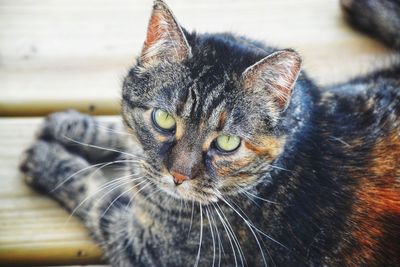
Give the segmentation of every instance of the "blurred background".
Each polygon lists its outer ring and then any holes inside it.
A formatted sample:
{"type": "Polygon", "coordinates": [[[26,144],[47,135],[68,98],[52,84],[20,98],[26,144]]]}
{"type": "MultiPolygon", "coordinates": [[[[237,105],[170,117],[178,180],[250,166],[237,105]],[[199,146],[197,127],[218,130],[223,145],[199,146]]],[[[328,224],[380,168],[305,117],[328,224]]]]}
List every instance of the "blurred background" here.
{"type": "MultiPolygon", "coordinates": [[[[144,40],[148,20],[153,1],[146,0],[0,0],[0,115],[17,116],[43,115],[52,111],[72,107],[97,114],[114,114],[119,112],[118,103],[122,78],[140,51],[144,40]]],[[[319,84],[324,85],[338,82],[386,64],[391,56],[389,51],[377,42],[354,31],[344,23],[337,0],[218,0],[189,1],[185,0],[167,0],[178,20],[186,29],[201,32],[218,32],[231,31],[257,39],[282,48],[296,48],[304,57],[304,68],[319,84]]]]}
{"type": "MultiPolygon", "coordinates": [[[[72,108],[98,115],[114,115],[119,113],[120,88],[123,77],[141,50],[152,5],[151,0],[0,0],[0,266],[93,264],[100,263],[102,252],[90,239],[87,232],[80,222],[72,217],[55,202],[27,187],[18,171],[18,163],[24,150],[29,146],[44,116],[51,112],[72,108]]],[[[378,42],[351,29],[342,18],[338,0],[201,0],[166,0],[183,27],[190,31],[207,32],[223,32],[230,31],[263,41],[270,45],[285,48],[294,48],[303,55],[304,68],[319,85],[326,86],[384,66],[394,60],[394,54],[378,42]]]]}

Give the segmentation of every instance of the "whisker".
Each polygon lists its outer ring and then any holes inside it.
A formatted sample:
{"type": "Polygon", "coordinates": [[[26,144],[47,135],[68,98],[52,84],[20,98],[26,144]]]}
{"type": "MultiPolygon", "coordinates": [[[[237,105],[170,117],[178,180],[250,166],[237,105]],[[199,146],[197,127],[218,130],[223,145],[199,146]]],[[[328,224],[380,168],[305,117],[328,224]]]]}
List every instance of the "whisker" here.
{"type": "MultiPolygon", "coordinates": [[[[131,204],[137,193],[141,191],[139,189],[139,191],[135,193],[133,197],[131,197],[127,205],[128,208],[131,204]]],[[[150,184],[154,184],[153,183],[151,180],[147,179],[147,180],[150,184]]],[[[145,200],[151,195],[154,193],[154,192],[152,193],[147,196],[146,196],[145,200]]],[[[158,190],[155,191],[161,191],[160,187],[158,190]]]]}
{"type": "MultiPolygon", "coordinates": [[[[250,225],[253,229],[260,233],[272,241],[285,248],[289,250],[289,248],[278,241],[274,239],[265,233],[248,220],[247,220],[243,217],[241,213],[240,213],[235,209],[232,206],[229,202],[222,197],[219,198],[226,204],[245,221],[245,223],[250,225]]],[[[240,209],[240,208],[236,203],[235,205],[240,209]]],[[[243,210],[242,212],[244,213],[243,210]]],[[[248,218],[247,215],[246,217],[248,218]]]]}
{"type": "MultiPolygon", "coordinates": [[[[123,195],[133,189],[139,186],[143,183],[147,181],[145,180],[144,180],[140,182],[131,187],[127,190],[118,195],[110,204],[105,210],[100,217],[101,218],[103,217],[115,202],[123,195]]],[[[150,184],[149,183],[148,181],[146,185],[150,184]]]]}
{"type": "Polygon", "coordinates": [[[135,180],[142,179],[144,178],[142,177],[138,177],[134,179],[129,178],[137,174],[131,175],[133,174],[129,175],[118,178],[106,183],[105,186],[103,185],[97,190],[93,193],[88,196],[75,207],[72,211],[66,222],[68,223],[69,221],[79,208],[87,201],[105,189],[109,187],[113,187],[112,189],[103,195],[100,199],[100,200],[104,198],[107,195],[114,190],[119,187],[127,184],[135,180]],[[114,185],[117,184],[116,186],[114,185]]]}
{"type": "Polygon", "coordinates": [[[192,203],[191,218],[189,227],[188,236],[189,237],[191,230],[193,221],[194,211],[194,201],[195,203],[194,199],[192,199],[192,203]]]}
{"type": "Polygon", "coordinates": [[[244,253],[242,249],[239,241],[228,219],[221,208],[218,203],[216,203],[217,207],[221,213],[226,223],[228,228],[230,231],[235,245],[238,251],[241,263],[243,267],[246,261],[244,253]]]}
{"type": "Polygon", "coordinates": [[[98,149],[103,150],[119,153],[123,155],[126,155],[133,158],[137,157],[137,155],[131,154],[127,152],[115,149],[102,147],[95,145],[84,143],[73,139],[64,135],[63,137],[68,140],[74,143],[89,147],[98,149]]]}
{"type": "Polygon", "coordinates": [[[233,253],[235,264],[236,267],[238,266],[237,258],[235,249],[233,245],[230,233],[227,229],[227,227],[222,216],[221,215],[218,211],[216,207],[212,204],[216,213],[217,213],[219,220],[220,220],[227,235],[229,243],[230,243],[231,249],[233,253]]]}
{"type": "Polygon", "coordinates": [[[194,267],[197,267],[199,263],[200,258],[201,248],[203,233],[203,217],[202,206],[203,205],[199,204],[200,214],[200,235],[199,246],[197,255],[196,260],[194,267]]]}
{"type": "Polygon", "coordinates": [[[250,192],[243,189],[243,191],[246,195],[250,195],[252,197],[263,201],[269,203],[278,205],[282,205],[281,204],[274,201],[269,200],[258,196],[253,194],[250,192]]]}
{"type": "MultiPolygon", "coordinates": [[[[103,169],[113,164],[113,162],[108,162],[110,163],[107,163],[98,168],[91,174],[90,174],[89,178],[93,177],[99,172],[103,169]]],[[[124,160],[124,163],[131,162],[130,160],[124,160]]]]}
{"type": "Polygon", "coordinates": [[[259,203],[257,203],[254,199],[254,198],[249,195],[247,195],[245,191],[240,192],[243,193],[245,197],[251,201],[255,206],[260,207],[259,203]]]}
{"type": "Polygon", "coordinates": [[[185,207],[184,206],[186,212],[187,211],[188,211],[190,206],[189,205],[189,200],[188,199],[184,199],[184,203],[185,207]]]}
{"type": "Polygon", "coordinates": [[[182,213],[183,201],[184,200],[180,199],[180,204],[178,214],[178,221],[181,221],[182,219],[182,213]]]}
{"type": "Polygon", "coordinates": [[[221,252],[223,252],[225,254],[223,250],[223,247],[220,236],[218,226],[214,217],[214,213],[213,215],[212,210],[210,206],[210,216],[214,226],[215,226],[215,230],[217,234],[218,246],[218,267],[222,266],[221,265],[221,252]]]}
{"type": "Polygon", "coordinates": [[[97,123],[95,124],[96,128],[112,133],[114,133],[124,135],[134,136],[133,134],[123,131],[114,130],[106,126],[99,123],[97,123]]]}
{"type": "MultiPolygon", "coordinates": [[[[70,175],[66,178],[59,184],[53,189],[50,191],[53,192],[58,189],[67,182],[75,176],[84,171],[104,164],[104,165],[109,163],[111,162],[104,162],[100,163],[88,166],[70,175]]],[[[113,161],[112,164],[121,163],[125,163],[125,160],[120,160],[116,161],[113,161]]]]}
{"type": "MultiPolygon", "coordinates": [[[[155,189],[149,194],[144,198],[144,202],[145,201],[150,197],[155,194],[163,190],[160,188],[155,187],[155,189]]],[[[152,183],[151,181],[148,182],[152,183]]]]}
{"type": "Polygon", "coordinates": [[[206,215],[210,226],[210,230],[212,238],[213,244],[213,256],[212,267],[214,267],[215,263],[216,251],[215,241],[214,234],[213,230],[212,223],[209,212],[209,208],[207,206],[206,208],[206,215]]]}
{"type": "Polygon", "coordinates": [[[162,173],[155,169],[149,164],[147,162],[147,165],[141,167],[146,171],[147,171],[149,175],[156,176],[162,176],[162,173]]]}
{"type": "MultiPolygon", "coordinates": [[[[65,222],[65,224],[69,223],[70,220],[75,214],[83,205],[83,204],[95,195],[101,191],[105,189],[106,188],[103,188],[99,190],[95,192],[95,193],[88,196],[82,201],[77,205],[68,217],[65,222]]],[[[119,187],[127,184],[130,183],[130,180],[123,180],[125,181],[120,181],[116,182],[109,186],[114,186],[111,190],[104,194],[102,198],[107,195],[115,189],[119,187]],[[116,184],[118,185],[115,186],[115,184],[116,184]]],[[[89,211],[84,211],[84,213],[87,213],[89,211]]]]}
{"type": "Polygon", "coordinates": [[[263,251],[262,247],[256,234],[253,229],[254,228],[252,227],[257,228],[253,225],[247,220],[235,209],[234,209],[232,205],[222,197],[219,198],[232,209],[235,213],[239,215],[239,216],[245,223],[248,227],[248,228],[251,232],[255,239],[261,253],[261,255],[263,259],[264,265],[267,266],[266,260],[263,251]]]}
{"type": "Polygon", "coordinates": [[[269,167],[271,167],[275,169],[286,171],[291,172],[291,170],[281,167],[269,164],[269,167]]]}

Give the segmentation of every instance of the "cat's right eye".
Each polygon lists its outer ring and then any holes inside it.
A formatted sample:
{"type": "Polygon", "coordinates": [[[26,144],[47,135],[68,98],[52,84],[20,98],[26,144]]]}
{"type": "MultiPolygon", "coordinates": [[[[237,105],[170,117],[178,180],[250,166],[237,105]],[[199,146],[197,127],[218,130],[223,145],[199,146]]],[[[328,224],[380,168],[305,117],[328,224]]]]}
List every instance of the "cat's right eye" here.
{"type": "Polygon", "coordinates": [[[175,130],[176,126],[176,122],[173,116],[166,111],[162,109],[154,109],[152,113],[152,120],[154,125],[159,129],[163,131],[172,132],[175,130]]]}
{"type": "Polygon", "coordinates": [[[241,140],[238,136],[236,136],[221,134],[223,135],[219,135],[216,140],[216,145],[218,149],[219,150],[223,152],[232,152],[238,148],[240,146],[241,140]]]}

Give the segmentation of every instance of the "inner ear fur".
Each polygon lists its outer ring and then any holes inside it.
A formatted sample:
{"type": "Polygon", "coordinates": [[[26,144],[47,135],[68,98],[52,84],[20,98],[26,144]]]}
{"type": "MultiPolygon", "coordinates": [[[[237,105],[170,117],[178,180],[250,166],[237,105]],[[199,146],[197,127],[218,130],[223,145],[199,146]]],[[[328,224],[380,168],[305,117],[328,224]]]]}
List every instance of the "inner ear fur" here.
{"type": "Polygon", "coordinates": [[[295,83],[300,73],[301,65],[301,60],[300,56],[296,51],[289,49],[273,53],[262,59],[246,69],[242,75],[242,83],[245,90],[251,90],[257,92],[265,91],[279,109],[280,111],[284,111],[287,107],[289,103],[295,83]]]}
{"type": "Polygon", "coordinates": [[[155,65],[163,61],[182,61],[191,56],[191,49],[182,30],[169,7],[161,0],[154,1],[151,17],[148,26],[146,39],[141,53],[140,60],[141,65],[144,67],[155,65]]]}

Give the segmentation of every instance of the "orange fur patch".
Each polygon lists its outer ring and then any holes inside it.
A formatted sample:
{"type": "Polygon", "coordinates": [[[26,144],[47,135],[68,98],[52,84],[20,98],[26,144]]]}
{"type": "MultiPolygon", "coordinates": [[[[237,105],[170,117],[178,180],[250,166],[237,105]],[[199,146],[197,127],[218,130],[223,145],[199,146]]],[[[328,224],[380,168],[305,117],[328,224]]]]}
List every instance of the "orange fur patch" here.
{"type": "Polygon", "coordinates": [[[221,112],[218,123],[218,128],[221,129],[223,128],[226,122],[227,118],[227,113],[228,112],[225,111],[221,112]]]}
{"type": "Polygon", "coordinates": [[[254,153],[259,156],[265,156],[269,158],[269,159],[273,159],[275,158],[282,152],[285,141],[285,139],[283,138],[277,138],[269,136],[264,136],[259,139],[257,145],[246,141],[244,143],[245,147],[250,150],[254,153]]]}
{"type": "Polygon", "coordinates": [[[243,158],[239,160],[233,161],[231,165],[231,169],[235,170],[239,170],[245,167],[254,161],[253,160],[253,159],[248,157],[244,157],[246,158],[243,158]]]}
{"type": "MultiPolygon", "coordinates": [[[[385,236],[385,224],[383,220],[385,217],[392,216],[398,219],[395,223],[400,224],[400,132],[394,131],[387,138],[378,140],[371,154],[372,161],[368,169],[370,178],[361,177],[362,173],[357,173],[353,175],[360,180],[359,188],[355,195],[357,200],[354,204],[353,209],[352,222],[355,226],[352,232],[352,236],[358,245],[352,252],[347,259],[348,266],[359,266],[365,264],[373,263],[375,259],[375,253],[380,243],[381,239],[385,236]]],[[[383,248],[389,255],[398,253],[399,245],[396,247],[387,247],[383,248]]],[[[396,227],[400,230],[399,226],[396,227]]]]}
{"type": "Polygon", "coordinates": [[[158,135],[155,135],[155,139],[160,143],[166,142],[170,139],[164,135],[160,134],[156,134],[158,135]]]}
{"type": "Polygon", "coordinates": [[[175,136],[176,140],[180,140],[181,139],[183,135],[185,130],[184,127],[184,122],[179,118],[175,118],[176,122],[176,131],[175,136]]]}
{"type": "MultiPolygon", "coordinates": [[[[228,176],[232,175],[232,173],[241,169],[245,167],[253,162],[253,158],[249,157],[244,157],[240,159],[234,160],[230,162],[229,166],[222,166],[218,163],[221,159],[221,157],[217,155],[216,154],[213,158],[212,163],[216,168],[217,172],[219,176],[228,176]]],[[[244,175],[240,175],[238,176],[242,176],[244,175]]]]}
{"type": "Polygon", "coordinates": [[[214,132],[210,134],[204,141],[202,147],[202,151],[204,152],[208,151],[212,142],[218,137],[218,133],[216,132],[214,132]]]}

